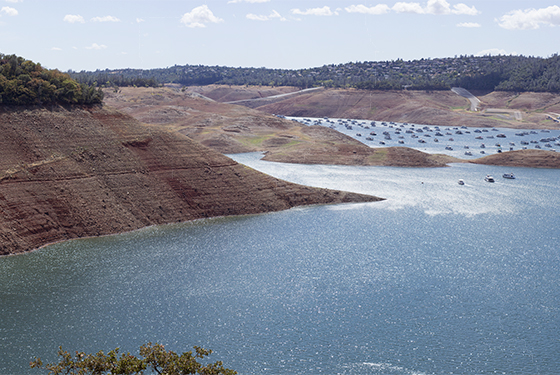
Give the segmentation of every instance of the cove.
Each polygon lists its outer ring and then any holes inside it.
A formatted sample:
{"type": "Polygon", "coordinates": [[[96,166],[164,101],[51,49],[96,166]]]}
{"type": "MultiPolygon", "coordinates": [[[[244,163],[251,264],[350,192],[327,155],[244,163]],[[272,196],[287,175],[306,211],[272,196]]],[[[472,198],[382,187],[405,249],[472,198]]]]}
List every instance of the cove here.
{"type": "Polygon", "coordinates": [[[161,342],[174,351],[186,351],[196,344],[215,351],[210,360],[220,360],[241,374],[506,374],[555,373],[559,367],[560,287],[558,241],[560,199],[557,193],[559,171],[465,165],[437,169],[313,166],[261,162],[257,154],[235,155],[236,160],[277,177],[295,182],[377,195],[388,199],[377,203],[306,207],[270,214],[204,220],[190,223],[148,228],[128,234],[56,244],[29,254],[0,259],[0,374],[38,373],[27,368],[28,361],[38,355],[45,361],[54,360],[55,349],[94,351],[118,348],[133,352],[146,341],[161,342]],[[501,179],[504,172],[515,172],[516,180],[501,179]],[[485,174],[495,175],[496,184],[485,183],[485,174]],[[458,186],[457,179],[465,179],[465,186],[458,186]]]}

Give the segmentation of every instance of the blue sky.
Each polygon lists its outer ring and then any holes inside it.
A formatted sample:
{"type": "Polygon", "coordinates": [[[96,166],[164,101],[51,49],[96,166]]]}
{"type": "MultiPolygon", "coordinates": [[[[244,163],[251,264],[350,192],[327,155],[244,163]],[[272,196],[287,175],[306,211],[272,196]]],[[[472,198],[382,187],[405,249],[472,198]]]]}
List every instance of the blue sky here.
{"type": "Polygon", "coordinates": [[[357,61],[410,60],[464,55],[507,54],[547,57],[558,52],[560,44],[560,1],[532,0],[443,0],[414,1],[314,0],[197,0],[0,0],[0,53],[15,54],[40,63],[45,67],[77,71],[84,70],[129,68],[155,68],[189,64],[297,69],[357,61]]]}

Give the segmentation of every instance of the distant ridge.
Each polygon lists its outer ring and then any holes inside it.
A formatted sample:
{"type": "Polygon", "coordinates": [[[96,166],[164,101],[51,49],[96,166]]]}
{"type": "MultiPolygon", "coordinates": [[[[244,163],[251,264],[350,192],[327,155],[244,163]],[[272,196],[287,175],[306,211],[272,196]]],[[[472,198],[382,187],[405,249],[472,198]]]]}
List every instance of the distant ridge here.
{"type": "Polygon", "coordinates": [[[239,68],[220,66],[186,65],[176,65],[172,67],[146,70],[134,69],[98,70],[94,72],[70,72],[71,76],[83,83],[101,86],[155,86],[167,83],[177,83],[185,86],[219,84],[221,85],[290,86],[301,88],[321,87],[332,88],[348,88],[384,90],[448,90],[454,87],[462,87],[468,90],[535,92],[560,92],[560,57],[556,55],[548,57],[502,56],[462,56],[450,58],[430,58],[408,61],[403,60],[351,62],[343,64],[330,64],[319,67],[300,69],[239,68]]]}

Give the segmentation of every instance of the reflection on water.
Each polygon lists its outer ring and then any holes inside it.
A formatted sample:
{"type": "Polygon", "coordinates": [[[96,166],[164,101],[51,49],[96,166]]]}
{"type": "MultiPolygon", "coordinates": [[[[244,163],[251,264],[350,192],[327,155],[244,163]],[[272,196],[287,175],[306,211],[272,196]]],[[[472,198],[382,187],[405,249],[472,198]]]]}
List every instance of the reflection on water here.
{"type": "Polygon", "coordinates": [[[559,370],[560,284],[558,236],[560,202],[557,193],[560,174],[554,170],[510,169],[462,164],[440,169],[310,166],[261,162],[256,154],[235,155],[236,159],[252,167],[290,181],[387,197],[386,202],[306,207],[271,214],[208,220],[146,229],[122,235],[57,244],[30,254],[0,259],[0,374],[35,373],[27,369],[28,360],[37,355],[51,361],[58,346],[90,352],[118,347],[133,352],[146,341],[159,341],[172,350],[184,351],[196,344],[216,351],[211,360],[222,360],[241,374],[552,374],[559,370]],[[517,180],[502,180],[501,173],[514,171],[517,180]],[[489,172],[497,178],[493,185],[483,180],[489,172]],[[459,177],[467,182],[463,187],[457,184],[459,177]]]}
{"type": "Polygon", "coordinates": [[[446,168],[357,167],[322,165],[303,165],[283,163],[263,162],[260,153],[228,155],[234,160],[281,179],[307,185],[357,192],[379,196],[388,200],[374,205],[389,209],[400,209],[406,207],[417,207],[429,215],[455,213],[469,216],[487,213],[510,215],[524,209],[526,205],[542,205],[559,207],[560,197],[548,194],[557,182],[560,175],[558,170],[519,168],[465,164],[454,164],[446,168]],[[508,180],[501,177],[504,173],[513,173],[518,177],[514,180],[508,180]],[[488,183],[483,178],[488,174],[495,176],[496,183],[488,183]],[[459,179],[465,180],[465,185],[458,185],[459,179]]]}

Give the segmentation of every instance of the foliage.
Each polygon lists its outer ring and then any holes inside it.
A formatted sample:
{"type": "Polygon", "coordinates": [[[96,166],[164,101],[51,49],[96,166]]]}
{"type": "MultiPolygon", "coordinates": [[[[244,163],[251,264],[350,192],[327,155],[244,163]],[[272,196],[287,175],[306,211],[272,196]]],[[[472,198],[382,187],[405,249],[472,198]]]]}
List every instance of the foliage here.
{"type": "Polygon", "coordinates": [[[60,103],[61,104],[94,104],[101,103],[103,98],[103,91],[83,83],[79,83],[70,77],[70,75],[56,70],[45,69],[39,64],[15,55],[6,55],[0,54],[0,103],[14,105],[35,105],[60,103]]]}
{"type": "Polygon", "coordinates": [[[385,90],[405,89],[418,90],[446,90],[457,86],[475,90],[535,91],[560,92],[560,59],[557,55],[547,58],[516,56],[470,56],[447,58],[425,59],[410,61],[399,59],[392,61],[348,62],[350,63],[325,65],[321,67],[295,70],[259,68],[241,68],[195,65],[176,65],[168,68],[144,70],[136,69],[107,70],[91,72],[69,73],[80,82],[105,86],[156,85],[166,83],[173,83],[185,85],[204,85],[215,84],[236,85],[293,86],[303,88],[316,87],[351,88],[385,90]]]}
{"type": "Polygon", "coordinates": [[[96,354],[86,354],[82,352],[76,352],[74,356],[59,348],[58,355],[60,359],[59,363],[43,365],[42,361],[38,358],[29,364],[33,368],[45,368],[52,375],[66,374],[71,375],[126,375],[143,374],[144,372],[171,375],[199,374],[206,375],[234,375],[238,372],[223,367],[222,361],[203,365],[197,361],[210,355],[212,351],[195,346],[195,354],[190,351],[179,355],[172,351],[167,351],[163,345],[149,343],[140,347],[140,358],[129,353],[119,354],[119,348],[112,350],[106,354],[101,351],[96,354]]]}

